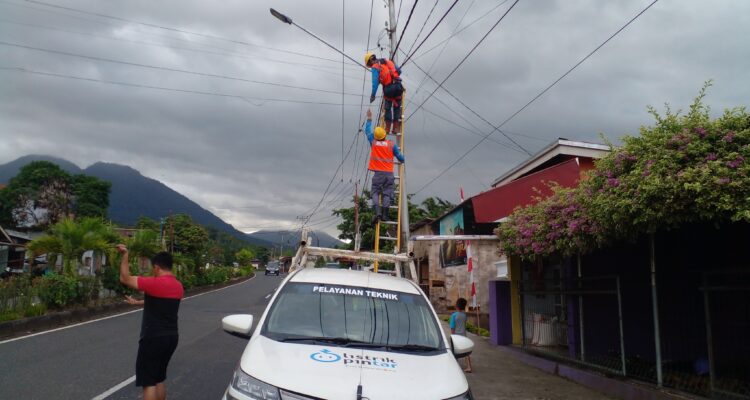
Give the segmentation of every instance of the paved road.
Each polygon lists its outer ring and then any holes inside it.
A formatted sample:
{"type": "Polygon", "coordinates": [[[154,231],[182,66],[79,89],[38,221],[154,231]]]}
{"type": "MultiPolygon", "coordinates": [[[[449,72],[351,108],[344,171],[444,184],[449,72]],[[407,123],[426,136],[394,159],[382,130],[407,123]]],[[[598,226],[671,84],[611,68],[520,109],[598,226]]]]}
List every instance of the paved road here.
{"type": "MultiPolygon", "coordinates": [[[[0,344],[0,399],[93,399],[133,376],[142,311],[132,313],[67,329],[0,344]]],[[[223,289],[183,300],[180,309],[180,342],[168,370],[167,384],[169,397],[176,399],[219,399],[226,387],[247,341],[224,333],[219,326],[222,316],[235,313],[250,313],[259,318],[268,301],[267,296],[276,288],[283,278],[259,275],[254,279],[223,289]]],[[[110,395],[107,399],[137,399],[140,392],[132,382],[110,395]]]]}

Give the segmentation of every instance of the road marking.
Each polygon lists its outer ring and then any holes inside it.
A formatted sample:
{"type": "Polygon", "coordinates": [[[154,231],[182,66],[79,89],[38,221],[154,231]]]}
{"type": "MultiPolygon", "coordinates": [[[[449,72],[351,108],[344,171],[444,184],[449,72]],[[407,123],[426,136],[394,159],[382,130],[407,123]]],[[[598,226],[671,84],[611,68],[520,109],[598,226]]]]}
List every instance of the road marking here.
{"type": "MultiPolygon", "coordinates": [[[[0,345],[11,342],[45,334],[51,333],[76,327],[113,318],[122,316],[142,311],[142,309],[137,309],[113,315],[66,326],[45,331],[35,333],[15,338],[0,341],[0,345]]],[[[256,277],[255,276],[245,281],[206,292],[183,298],[183,300],[187,300],[207,294],[223,290],[252,280],[256,277]]]]}
{"type": "Polygon", "coordinates": [[[113,394],[128,385],[134,382],[136,378],[134,375],[129,378],[99,395],[91,399],[94,400],[102,400],[113,394]]]}

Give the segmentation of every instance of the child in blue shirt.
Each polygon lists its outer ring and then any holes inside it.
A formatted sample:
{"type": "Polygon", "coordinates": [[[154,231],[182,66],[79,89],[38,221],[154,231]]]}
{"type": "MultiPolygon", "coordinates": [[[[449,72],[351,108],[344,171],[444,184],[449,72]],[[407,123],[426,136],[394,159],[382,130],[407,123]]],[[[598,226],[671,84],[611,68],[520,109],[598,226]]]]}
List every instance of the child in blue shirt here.
{"type": "MultiPolygon", "coordinates": [[[[463,298],[459,298],[455,304],[457,311],[451,314],[450,318],[449,323],[451,329],[451,333],[457,335],[466,336],[466,327],[467,317],[465,312],[467,304],[467,300],[463,298]]],[[[471,361],[469,356],[465,357],[467,365],[464,369],[464,372],[471,373],[472,369],[471,361]]]]}

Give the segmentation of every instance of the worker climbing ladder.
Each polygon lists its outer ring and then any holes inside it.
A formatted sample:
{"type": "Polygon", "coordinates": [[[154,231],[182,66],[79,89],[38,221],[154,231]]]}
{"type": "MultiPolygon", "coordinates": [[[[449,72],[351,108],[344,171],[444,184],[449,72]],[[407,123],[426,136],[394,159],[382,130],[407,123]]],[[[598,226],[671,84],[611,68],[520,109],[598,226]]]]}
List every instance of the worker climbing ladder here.
{"type": "MultiPolygon", "coordinates": [[[[382,246],[386,242],[395,242],[393,253],[396,254],[402,251],[402,243],[405,237],[402,231],[402,225],[404,214],[401,213],[406,211],[401,207],[406,203],[404,187],[405,168],[404,164],[400,162],[396,162],[397,166],[397,174],[394,174],[394,193],[396,196],[396,205],[391,204],[386,212],[389,217],[385,220],[378,220],[375,227],[374,253],[379,254],[382,246]],[[395,221],[391,219],[392,215],[391,210],[396,210],[397,217],[395,221]],[[391,228],[395,227],[395,231],[391,228]]],[[[392,137],[403,153],[404,149],[404,134],[403,113],[405,92],[401,99],[402,106],[402,110],[399,124],[393,124],[398,127],[398,132],[387,132],[387,135],[392,137]]],[[[381,107],[379,126],[385,126],[384,116],[385,112],[381,107]]],[[[379,265],[376,260],[373,265],[375,272],[378,272],[379,265]]],[[[382,204],[382,199],[379,198],[377,203],[382,204]]]]}
{"type": "MultiPolygon", "coordinates": [[[[299,269],[309,267],[308,256],[325,257],[344,257],[351,260],[372,262],[374,271],[378,272],[378,264],[382,262],[396,264],[395,273],[398,277],[407,275],[412,280],[417,281],[416,270],[409,247],[409,229],[408,202],[406,197],[405,166],[402,162],[397,162],[397,175],[394,174],[394,191],[397,200],[395,206],[390,206],[386,211],[387,218],[377,223],[375,227],[375,235],[374,252],[360,252],[357,238],[360,233],[355,234],[355,251],[309,246],[308,230],[303,225],[302,236],[297,252],[292,261],[290,272],[299,269]],[[393,254],[380,253],[381,244],[388,241],[394,242],[393,254]],[[398,217],[394,221],[390,221],[394,208],[398,217]],[[394,226],[393,236],[389,233],[394,226]]],[[[397,23],[394,0],[386,0],[389,12],[389,20],[386,25],[390,41],[390,58],[395,64],[398,45],[397,40],[397,23]]],[[[355,63],[360,64],[342,51],[293,22],[290,18],[271,8],[271,14],[276,18],[287,24],[294,25],[306,32],[355,63]]],[[[397,127],[397,132],[385,132],[391,135],[402,151],[404,147],[403,108],[405,95],[401,94],[402,110],[397,127]]],[[[384,125],[385,113],[381,111],[380,126],[384,125]]],[[[367,64],[362,66],[368,68],[367,64]]]]}

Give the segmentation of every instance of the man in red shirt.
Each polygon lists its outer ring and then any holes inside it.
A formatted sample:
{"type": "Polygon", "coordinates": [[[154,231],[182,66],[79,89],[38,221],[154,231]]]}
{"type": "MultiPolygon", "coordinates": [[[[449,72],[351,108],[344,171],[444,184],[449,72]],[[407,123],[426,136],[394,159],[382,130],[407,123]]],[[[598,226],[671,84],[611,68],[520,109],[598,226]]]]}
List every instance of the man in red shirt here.
{"type": "Polygon", "coordinates": [[[184,293],[182,285],[171,272],[173,262],[171,254],[166,252],[160,252],[151,259],[153,277],[135,276],[130,275],[128,251],[126,245],[120,244],[116,249],[122,256],[120,267],[120,282],[126,286],[144,292],[144,300],[138,301],[128,298],[128,302],[132,304],[140,304],[144,306],[136,365],[136,386],[143,387],[143,400],[166,400],[166,390],[165,383],[167,366],[177,346],[178,340],[178,313],[180,302],[184,293]]]}

